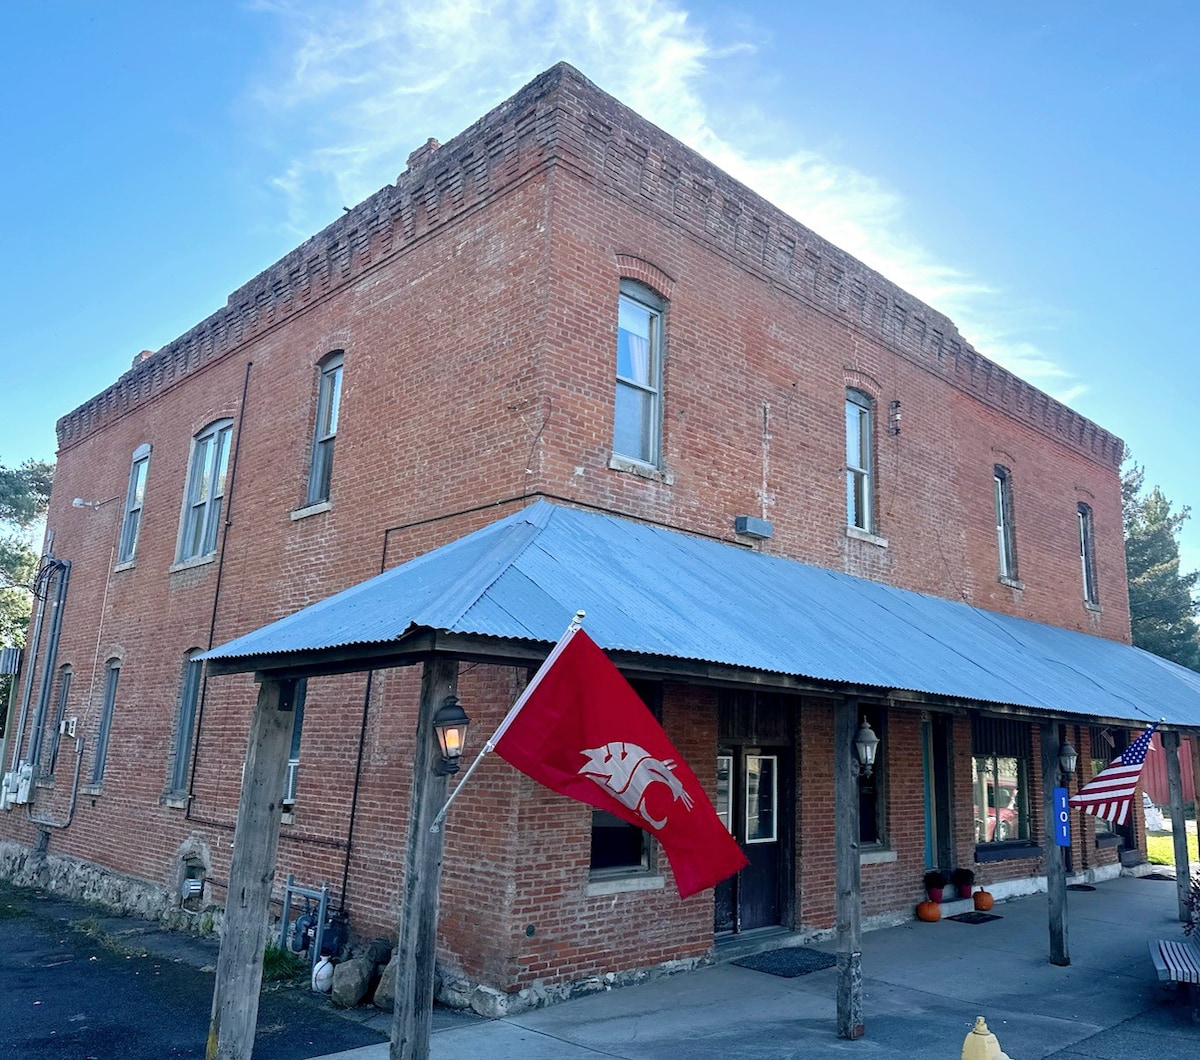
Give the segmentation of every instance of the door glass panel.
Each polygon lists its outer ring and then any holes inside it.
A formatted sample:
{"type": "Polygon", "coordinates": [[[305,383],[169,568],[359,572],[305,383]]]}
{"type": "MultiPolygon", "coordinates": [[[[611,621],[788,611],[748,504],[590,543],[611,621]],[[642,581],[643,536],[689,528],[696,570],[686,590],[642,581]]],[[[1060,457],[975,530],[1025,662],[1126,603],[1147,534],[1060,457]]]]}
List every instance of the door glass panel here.
{"type": "Polygon", "coordinates": [[[745,759],[746,822],[745,843],[758,843],[775,842],[777,838],[777,756],[747,755],[745,759]]]}
{"type": "Polygon", "coordinates": [[[729,831],[732,832],[731,779],[732,769],[732,756],[720,754],[717,758],[715,808],[717,815],[729,831]]]}

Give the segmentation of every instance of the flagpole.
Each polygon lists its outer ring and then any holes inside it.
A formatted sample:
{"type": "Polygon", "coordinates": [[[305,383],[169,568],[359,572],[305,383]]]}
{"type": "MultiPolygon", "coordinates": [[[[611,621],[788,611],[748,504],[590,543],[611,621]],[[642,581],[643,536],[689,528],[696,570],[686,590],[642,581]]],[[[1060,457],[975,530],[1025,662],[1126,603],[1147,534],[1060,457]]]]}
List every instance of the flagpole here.
{"type": "Polygon", "coordinates": [[[573,634],[579,629],[586,614],[585,610],[577,610],[566,630],[493,734],[487,741],[451,793],[431,825],[430,832],[438,832],[450,806],[466,784],[487,753],[493,750],[506,731],[569,642],[573,634]]]}

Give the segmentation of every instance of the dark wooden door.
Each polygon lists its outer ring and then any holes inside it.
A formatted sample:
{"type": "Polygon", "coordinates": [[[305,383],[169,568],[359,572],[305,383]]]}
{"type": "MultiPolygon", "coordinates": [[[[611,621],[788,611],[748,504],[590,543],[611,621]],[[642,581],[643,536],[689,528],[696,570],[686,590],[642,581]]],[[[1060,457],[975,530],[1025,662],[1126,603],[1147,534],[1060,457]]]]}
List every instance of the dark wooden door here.
{"type": "Polygon", "coordinates": [[[718,809],[749,861],[748,865],[734,876],[719,884],[716,890],[714,927],[717,932],[739,932],[780,924],[782,919],[785,838],[782,831],[790,817],[784,811],[784,771],[790,758],[787,747],[729,746],[721,749],[718,758],[718,809]]]}

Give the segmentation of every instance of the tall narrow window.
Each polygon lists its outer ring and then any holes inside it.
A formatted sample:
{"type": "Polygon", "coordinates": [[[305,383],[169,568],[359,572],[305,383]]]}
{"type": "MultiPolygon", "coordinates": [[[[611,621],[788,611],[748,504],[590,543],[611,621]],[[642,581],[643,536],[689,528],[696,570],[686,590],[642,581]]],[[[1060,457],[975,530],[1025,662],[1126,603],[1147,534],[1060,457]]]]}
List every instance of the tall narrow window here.
{"type": "Polygon", "coordinates": [[[233,421],[223,420],[209,425],[194,438],[188,479],[186,487],[178,553],[178,561],[184,561],[209,555],[216,551],[217,541],[223,502],[233,421]]]}
{"type": "Polygon", "coordinates": [[[858,778],[860,843],[864,846],[885,847],[887,843],[886,822],[886,799],[884,789],[885,772],[887,768],[886,751],[888,744],[886,729],[886,713],[880,710],[868,709],[863,711],[863,718],[881,740],[877,746],[876,758],[869,776],[861,771],[858,778]]]}
{"type": "Polygon", "coordinates": [[[187,793],[196,720],[202,684],[203,664],[195,657],[197,650],[189,656],[184,666],[173,745],[174,750],[167,794],[180,795],[187,793]]]}
{"type": "Polygon", "coordinates": [[[58,693],[53,726],[50,735],[50,750],[48,768],[41,772],[50,776],[55,773],[66,717],[66,709],[72,678],[72,670],[70,666],[65,666],[60,669],[58,680],[58,693]]]}
{"type": "Polygon", "coordinates": [[[1013,503],[1011,473],[1003,467],[997,464],[994,468],[994,500],[999,576],[1005,579],[1016,580],[1018,576],[1013,516],[1013,503]]]}
{"type": "Polygon", "coordinates": [[[1096,582],[1094,544],[1092,510],[1087,504],[1079,503],[1077,509],[1081,570],[1084,602],[1094,605],[1099,604],[1096,582]]]}
{"type": "Polygon", "coordinates": [[[120,668],[120,659],[110,659],[106,665],[104,695],[99,727],[93,750],[93,763],[90,781],[93,785],[102,784],[105,772],[107,752],[115,704],[120,668]]]}
{"type": "Polygon", "coordinates": [[[662,329],[664,305],[648,288],[630,281],[622,281],[618,317],[616,384],[614,415],[614,453],[657,467],[660,459],[661,423],[662,329]]]}
{"type": "Polygon", "coordinates": [[[1031,816],[1029,804],[1029,783],[1031,751],[1030,728],[1027,723],[1016,720],[980,717],[972,715],[973,788],[974,796],[975,838],[978,845],[1016,841],[1029,841],[1031,834],[1031,816]]]}
{"type": "Polygon", "coordinates": [[[846,481],[847,525],[869,532],[874,530],[873,509],[874,477],[873,460],[873,400],[861,390],[849,389],[846,393],[846,481]]]}
{"type": "Polygon", "coordinates": [[[306,701],[307,681],[302,679],[297,682],[293,706],[294,716],[292,735],[284,793],[282,801],[285,810],[290,810],[297,801],[298,785],[304,713],[306,701]]]}
{"type": "Polygon", "coordinates": [[[340,351],[328,355],[321,364],[318,391],[317,411],[307,498],[307,503],[311,504],[329,500],[331,486],[335,441],[337,430],[343,370],[343,355],[340,351]]]}
{"type": "Polygon", "coordinates": [[[150,445],[142,445],[135,450],[133,455],[117,559],[118,563],[127,563],[132,561],[135,557],[142,516],[145,490],[151,451],[150,445]]]}

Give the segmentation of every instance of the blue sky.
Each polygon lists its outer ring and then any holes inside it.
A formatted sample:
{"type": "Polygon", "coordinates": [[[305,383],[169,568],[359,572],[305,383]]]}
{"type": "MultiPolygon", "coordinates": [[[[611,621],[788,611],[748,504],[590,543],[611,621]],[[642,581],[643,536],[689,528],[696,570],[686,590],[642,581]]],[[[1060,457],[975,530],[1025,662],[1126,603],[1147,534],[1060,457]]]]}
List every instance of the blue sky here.
{"type": "Polygon", "coordinates": [[[711,0],[217,0],[187,4],[145,0],[13,0],[0,6],[7,164],[0,169],[7,252],[1,295],[6,401],[0,421],[0,461],[54,456],[56,419],[114,381],[141,349],[157,349],[224,304],[228,293],[403,170],[407,154],[431,136],[446,141],[553,62],[566,58],[597,83],[830,239],[952,317],[974,346],[1120,436],[1176,507],[1198,506],[1182,537],[1185,568],[1200,568],[1200,478],[1194,469],[1196,344],[1192,311],[1199,283],[1200,201],[1194,190],[1200,163],[1200,5],[1183,0],[1007,2],[884,0],[722,3],[711,0]]]}

